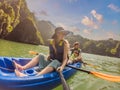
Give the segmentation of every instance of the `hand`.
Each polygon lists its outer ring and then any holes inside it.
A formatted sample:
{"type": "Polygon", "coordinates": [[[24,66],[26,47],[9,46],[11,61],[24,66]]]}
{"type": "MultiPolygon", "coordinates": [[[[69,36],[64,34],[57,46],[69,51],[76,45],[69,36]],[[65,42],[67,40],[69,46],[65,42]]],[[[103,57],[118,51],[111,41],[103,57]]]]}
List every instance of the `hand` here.
{"type": "Polygon", "coordinates": [[[64,68],[61,66],[57,68],[58,73],[59,72],[62,72],[64,68]]]}
{"type": "Polygon", "coordinates": [[[50,56],[49,57],[48,55],[47,60],[50,60],[50,56]]]}
{"type": "Polygon", "coordinates": [[[72,64],[74,62],[72,60],[68,60],[67,64],[72,64]]]}
{"type": "Polygon", "coordinates": [[[83,62],[84,67],[86,67],[87,63],[83,62]]]}

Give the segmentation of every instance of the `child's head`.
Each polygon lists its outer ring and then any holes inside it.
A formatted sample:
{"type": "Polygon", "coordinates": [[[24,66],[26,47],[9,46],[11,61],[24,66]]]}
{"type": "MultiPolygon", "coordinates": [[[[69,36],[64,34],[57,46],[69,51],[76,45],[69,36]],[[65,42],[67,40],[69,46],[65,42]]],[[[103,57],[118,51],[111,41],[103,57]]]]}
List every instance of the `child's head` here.
{"type": "Polygon", "coordinates": [[[79,51],[78,50],[74,50],[73,54],[74,54],[75,57],[79,56],[79,51]]]}
{"type": "Polygon", "coordinates": [[[75,42],[74,44],[74,48],[76,48],[76,49],[80,47],[80,46],[79,42],[75,42]]]}

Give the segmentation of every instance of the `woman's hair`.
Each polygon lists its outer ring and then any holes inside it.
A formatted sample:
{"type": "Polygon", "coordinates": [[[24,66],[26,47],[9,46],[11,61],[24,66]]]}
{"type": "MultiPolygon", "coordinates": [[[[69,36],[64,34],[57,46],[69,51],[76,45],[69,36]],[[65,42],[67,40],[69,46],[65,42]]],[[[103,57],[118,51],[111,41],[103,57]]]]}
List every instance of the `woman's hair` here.
{"type": "Polygon", "coordinates": [[[53,44],[52,45],[56,55],[57,51],[55,44],[57,43],[57,38],[53,38],[53,44]]]}

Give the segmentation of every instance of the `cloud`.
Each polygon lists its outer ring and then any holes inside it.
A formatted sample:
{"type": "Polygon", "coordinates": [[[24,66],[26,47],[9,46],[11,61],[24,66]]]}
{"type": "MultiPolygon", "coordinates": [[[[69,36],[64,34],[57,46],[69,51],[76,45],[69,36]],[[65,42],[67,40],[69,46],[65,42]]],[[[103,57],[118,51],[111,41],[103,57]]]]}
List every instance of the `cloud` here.
{"type": "Polygon", "coordinates": [[[56,24],[59,28],[59,26],[64,28],[68,27],[64,24],[59,22],[56,24]]]}
{"type": "Polygon", "coordinates": [[[42,10],[38,13],[43,16],[48,16],[48,13],[44,10],[42,10]]]}
{"type": "Polygon", "coordinates": [[[55,4],[54,2],[54,8],[59,10],[60,8],[61,10],[61,6],[60,3],[56,2],[55,4]]]}
{"type": "Polygon", "coordinates": [[[72,27],[73,32],[77,32],[75,33],[80,32],[80,29],[74,26],[75,27],[72,27]]]}
{"type": "Polygon", "coordinates": [[[119,22],[116,20],[115,20],[111,22],[113,23],[111,24],[115,25],[119,22]]]}
{"type": "Polygon", "coordinates": [[[112,32],[107,32],[107,38],[113,38],[113,39],[117,36],[112,32]]]}
{"type": "Polygon", "coordinates": [[[84,33],[88,35],[91,35],[92,31],[93,30],[90,30],[84,29],[83,32],[84,33]]]}
{"type": "Polygon", "coordinates": [[[109,4],[108,7],[109,8],[112,10],[114,10],[116,12],[120,12],[120,7],[117,6],[113,4],[109,4]]]}
{"type": "Polygon", "coordinates": [[[63,27],[65,29],[74,33],[75,34],[79,34],[80,33],[80,29],[74,26],[69,26],[62,23],[58,23],[55,25],[63,27]]]}
{"type": "Polygon", "coordinates": [[[94,29],[98,29],[98,25],[96,24],[95,24],[93,20],[86,16],[85,15],[81,22],[82,24],[86,26],[91,27],[94,29]]]}
{"type": "Polygon", "coordinates": [[[119,40],[120,42],[120,34],[119,33],[115,33],[111,31],[112,32],[107,32],[106,34],[107,38],[111,38],[115,40],[119,40]]]}
{"type": "Polygon", "coordinates": [[[92,10],[91,13],[95,19],[99,20],[97,21],[101,23],[103,21],[103,17],[100,13],[99,15],[95,10],[92,10]]]}

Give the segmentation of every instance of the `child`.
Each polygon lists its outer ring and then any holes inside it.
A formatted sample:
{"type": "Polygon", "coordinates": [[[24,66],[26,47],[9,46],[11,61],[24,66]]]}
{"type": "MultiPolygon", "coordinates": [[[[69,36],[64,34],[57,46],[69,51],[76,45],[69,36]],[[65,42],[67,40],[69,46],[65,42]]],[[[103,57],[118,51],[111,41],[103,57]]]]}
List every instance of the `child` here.
{"type": "Polygon", "coordinates": [[[81,55],[81,51],[79,42],[76,42],[72,45],[74,46],[71,50],[71,54],[69,59],[67,63],[70,64],[78,62],[82,62],[83,63],[81,55]]]}

